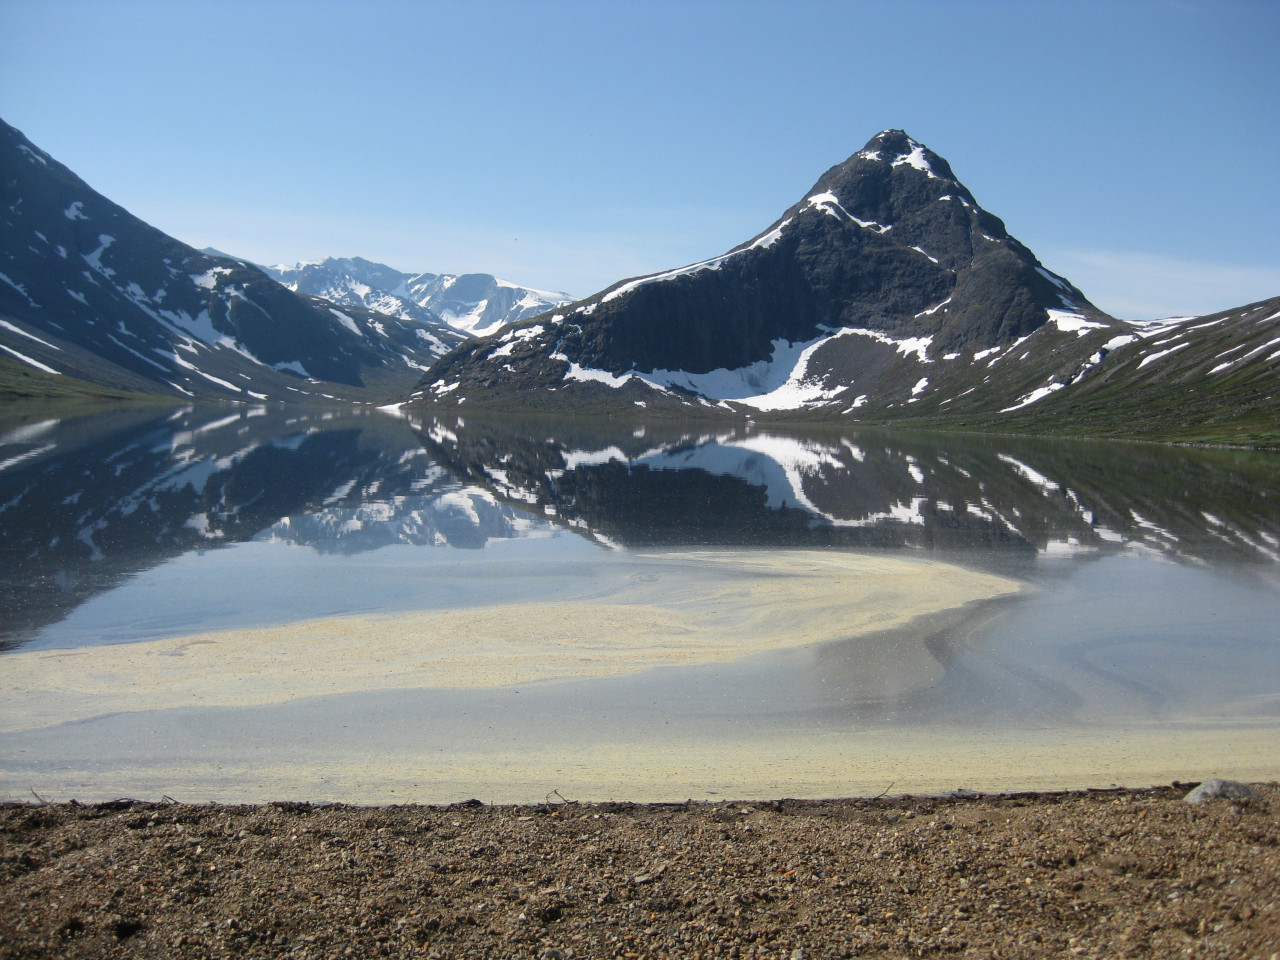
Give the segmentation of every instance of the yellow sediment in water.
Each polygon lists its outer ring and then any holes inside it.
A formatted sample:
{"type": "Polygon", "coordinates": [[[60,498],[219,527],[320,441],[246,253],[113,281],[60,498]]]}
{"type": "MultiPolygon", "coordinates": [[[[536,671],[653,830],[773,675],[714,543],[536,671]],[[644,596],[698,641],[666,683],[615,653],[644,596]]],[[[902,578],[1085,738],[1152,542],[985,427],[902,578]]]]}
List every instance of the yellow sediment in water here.
{"type": "Polygon", "coordinates": [[[320,695],[414,688],[478,688],[563,678],[615,676],[654,667],[722,662],[761,652],[848,639],[904,625],[913,619],[1019,591],[1017,582],[936,562],[812,551],[731,551],[650,554],[622,566],[625,575],[589,596],[557,602],[505,604],[380,616],[343,617],[98,647],[16,653],[0,659],[0,732],[27,730],[114,712],[196,707],[264,705],[320,695]]]}

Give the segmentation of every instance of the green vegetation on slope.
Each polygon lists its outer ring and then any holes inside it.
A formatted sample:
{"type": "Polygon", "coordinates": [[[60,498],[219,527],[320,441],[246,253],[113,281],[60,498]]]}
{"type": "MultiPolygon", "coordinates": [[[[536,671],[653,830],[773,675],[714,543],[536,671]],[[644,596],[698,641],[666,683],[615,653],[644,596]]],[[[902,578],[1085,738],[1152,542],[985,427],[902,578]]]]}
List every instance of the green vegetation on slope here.
{"type": "Polygon", "coordinates": [[[0,402],[30,400],[82,400],[105,401],[172,400],[176,398],[119,389],[65,375],[48,374],[19,361],[0,355],[0,402]]]}

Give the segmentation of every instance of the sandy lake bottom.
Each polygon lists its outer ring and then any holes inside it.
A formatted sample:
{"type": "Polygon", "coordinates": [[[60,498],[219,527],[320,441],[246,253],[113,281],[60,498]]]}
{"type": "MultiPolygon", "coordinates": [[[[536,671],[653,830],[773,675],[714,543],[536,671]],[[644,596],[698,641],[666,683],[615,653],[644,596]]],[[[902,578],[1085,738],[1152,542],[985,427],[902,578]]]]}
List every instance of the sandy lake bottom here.
{"type": "Polygon", "coordinates": [[[355,802],[540,801],[553,792],[575,799],[630,799],[813,797],[1146,785],[1216,775],[1264,781],[1280,774],[1276,647],[1263,624],[1228,642],[1204,634],[1219,604],[1239,610],[1239,596],[1199,571],[1149,567],[1129,557],[1103,560],[1047,590],[951,564],[896,555],[814,551],[686,550],[636,553],[590,565],[577,586],[550,600],[488,596],[467,607],[339,616],[72,648],[28,650],[5,656],[0,735],[0,794],[88,800],[126,796],[250,802],[282,798],[355,802]],[[1188,607],[1133,586],[1157,572],[1188,607]],[[1257,662],[1252,687],[1240,688],[1240,663],[1257,662]]]}

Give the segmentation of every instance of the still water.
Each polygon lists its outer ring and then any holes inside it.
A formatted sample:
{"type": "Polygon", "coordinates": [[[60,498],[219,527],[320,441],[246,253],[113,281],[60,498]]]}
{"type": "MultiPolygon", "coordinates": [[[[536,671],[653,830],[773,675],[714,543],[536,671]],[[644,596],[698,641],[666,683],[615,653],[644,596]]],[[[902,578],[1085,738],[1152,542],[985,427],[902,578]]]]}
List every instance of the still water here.
{"type": "Polygon", "coordinates": [[[0,427],[0,796],[87,800],[131,796],[255,801],[282,797],[353,802],[576,799],[801,796],[1128,785],[1213,776],[1280,778],[1280,457],[1256,452],[1175,450],[1158,446],[704,425],[411,419],[374,410],[217,406],[39,418],[0,427]]]}

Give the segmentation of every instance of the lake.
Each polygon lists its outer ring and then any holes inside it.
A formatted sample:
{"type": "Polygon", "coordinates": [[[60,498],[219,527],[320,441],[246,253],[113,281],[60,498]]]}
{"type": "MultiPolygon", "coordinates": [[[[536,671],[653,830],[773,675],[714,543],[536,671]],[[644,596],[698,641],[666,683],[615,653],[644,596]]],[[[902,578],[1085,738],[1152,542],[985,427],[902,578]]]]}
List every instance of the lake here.
{"type": "Polygon", "coordinates": [[[366,408],[212,405],[0,421],[0,794],[8,799],[337,800],[357,803],[800,797],[1130,786],[1217,776],[1271,781],[1280,767],[1280,455],[1233,450],[729,424],[407,416],[366,408]]]}

